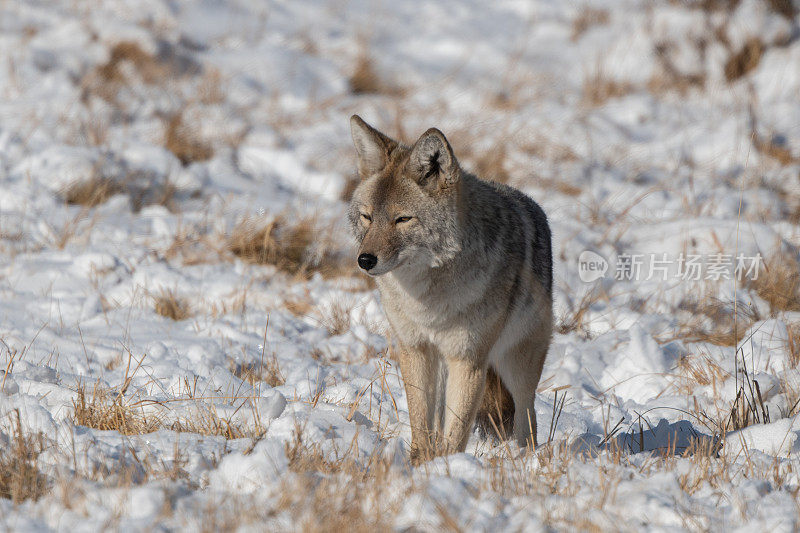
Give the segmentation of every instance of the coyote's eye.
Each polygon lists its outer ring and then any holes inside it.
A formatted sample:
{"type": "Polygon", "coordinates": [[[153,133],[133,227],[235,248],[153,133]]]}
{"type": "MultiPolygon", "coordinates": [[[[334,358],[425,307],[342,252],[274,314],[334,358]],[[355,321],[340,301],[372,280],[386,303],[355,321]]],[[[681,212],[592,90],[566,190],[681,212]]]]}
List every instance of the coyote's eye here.
{"type": "Polygon", "coordinates": [[[364,221],[366,223],[370,223],[372,220],[371,216],[363,213],[361,213],[360,216],[363,222],[364,221]]]}
{"type": "Polygon", "coordinates": [[[409,216],[403,216],[396,218],[395,223],[396,224],[398,224],[410,221],[413,217],[409,216]]]}

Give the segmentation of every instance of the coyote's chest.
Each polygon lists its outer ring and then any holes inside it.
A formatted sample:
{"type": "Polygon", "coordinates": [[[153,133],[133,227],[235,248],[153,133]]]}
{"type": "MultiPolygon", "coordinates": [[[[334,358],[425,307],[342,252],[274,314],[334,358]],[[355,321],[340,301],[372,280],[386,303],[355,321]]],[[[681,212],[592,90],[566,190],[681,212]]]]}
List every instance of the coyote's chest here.
{"type": "Polygon", "coordinates": [[[390,274],[381,279],[378,284],[384,309],[397,334],[406,342],[421,342],[440,344],[446,339],[446,343],[459,343],[470,334],[481,320],[481,303],[485,301],[485,288],[482,283],[457,283],[453,280],[437,280],[436,284],[426,283],[416,284],[402,283],[395,277],[390,274]]]}

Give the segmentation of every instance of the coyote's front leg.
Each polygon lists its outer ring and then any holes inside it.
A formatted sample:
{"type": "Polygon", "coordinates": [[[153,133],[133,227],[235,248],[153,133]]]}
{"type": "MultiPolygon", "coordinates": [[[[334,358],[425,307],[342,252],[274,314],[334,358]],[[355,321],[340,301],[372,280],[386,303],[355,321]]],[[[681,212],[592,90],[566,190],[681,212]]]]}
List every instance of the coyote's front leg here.
{"type": "Polygon", "coordinates": [[[399,361],[405,388],[409,412],[412,435],[411,450],[411,463],[416,464],[434,456],[438,447],[434,421],[436,394],[438,374],[438,356],[421,347],[402,347],[399,361]]]}
{"type": "Polygon", "coordinates": [[[443,453],[448,454],[464,451],[482,396],[487,372],[485,366],[478,364],[473,361],[453,359],[447,361],[448,375],[446,389],[446,399],[444,423],[444,448],[443,453]]]}

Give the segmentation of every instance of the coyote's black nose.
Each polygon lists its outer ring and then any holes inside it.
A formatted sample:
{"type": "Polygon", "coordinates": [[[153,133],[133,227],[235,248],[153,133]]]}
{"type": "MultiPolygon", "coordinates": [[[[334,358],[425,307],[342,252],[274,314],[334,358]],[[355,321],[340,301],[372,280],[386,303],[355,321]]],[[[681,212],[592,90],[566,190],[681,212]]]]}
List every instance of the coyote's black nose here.
{"type": "Polygon", "coordinates": [[[358,263],[361,268],[367,271],[371,269],[376,265],[378,261],[377,257],[371,254],[365,253],[361,253],[358,258],[358,263]]]}

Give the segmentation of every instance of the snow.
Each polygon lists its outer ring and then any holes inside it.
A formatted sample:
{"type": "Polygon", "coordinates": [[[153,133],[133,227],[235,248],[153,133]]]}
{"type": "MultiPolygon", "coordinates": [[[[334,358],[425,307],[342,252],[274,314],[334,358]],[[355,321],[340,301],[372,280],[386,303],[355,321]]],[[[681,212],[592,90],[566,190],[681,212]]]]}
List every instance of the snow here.
{"type": "Polygon", "coordinates": [[[113,0],[104,3],[17,1],[0,6],[0,396],[0,446],[7,451],[14,437],[17,412],[25,433],[42,433],[47,443],[37,462],[51,489],[40,500],[15,503],[0,497],[0,527],[18,531],[126,529],[335,529],[341,520],[367,520],[374,529],[561,530],[795,530],[798,522],[800,309],[776,309],[754,285],[729,279],[681,279],[677,258],[698,255],[705,268],[715,254],[798,258],[800,197],[800,25],[763,0],[743,0],[732,7],[704,10],[697,3],[504,1],[316,2],[113,0]],[[500,153],[509,182],[540,202],[553,230],[556,313],[559,319],[536,399],[538,450],[472,435],[466,452],[409,466],[410,431],[402,375],[388,352],[394,343],[376,291],[360,276],[297,275],[272,265],[253,265],[233,255],[225,243],[240,223],[314,224],[309,257],[354,260],[343,197],[356,168],[347,119],[354,113],[408,143],[431,125],[444,131],[465,168],[476,169],[486,153],[500,153]],[[80,388],[91,398],[95,386],[161,424],[153,433],[129,434],[79,425],[74,416],[80,388]],[[115,192],[94,207],[66,203],[66,190],[98,179],[112,183],[115,192]],[[765,46],[755,67],[738,80],[726,80],[727,60],[754,38],[765,46]],[[178,140],[210,151],[185,165],[166,142],[168,121],[179,115],[185,127],[178,140]],[[382,80],[380,93],[354,93],[349,76],[364,57],[382,80]],[[740,389],[760,416],[743,427],[726,425],[740,389]],[[188,317],[175,321],[154,311],[157,298],[171,293],[187,304],[188,317]],[[697,331],[730,332],[735,301],[742,338],[719,346],[697,331]],[[631,253],[644,259],[639,279],[623,279],[617,267],[631,253]],[[135,44],[142,54],[104,71],[119,44],[135,44]],[[606,261],[601,276],[585,282],[578,261],[606,261]],[[789,154],[787,161],[758,146],[755,134],[789,154]],[[666,278],[650,272],[652,260],[667,258],[666,278]],[[588,6],[605,14],[581,27],[588,6]]]}
{"type": "Polygon", "coordinates": [[[800,423],[795,417],[782,419],[771,424],[753,426],[728,434],[724,448],[727,453],[738,455],[746,455],[752,450],[757,450],[772,456],[786,456],[792,451],[798,435],[796,430],[800,423]]]}

